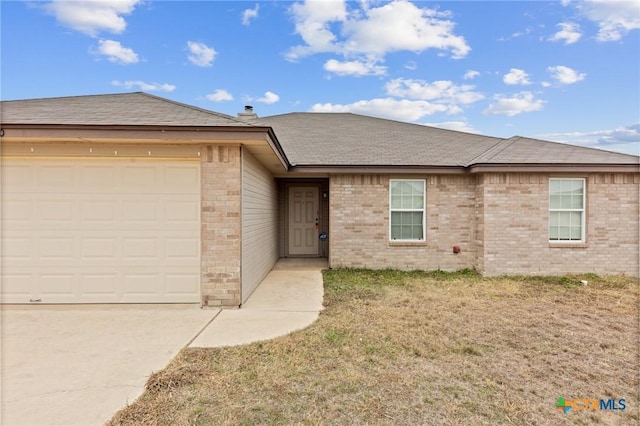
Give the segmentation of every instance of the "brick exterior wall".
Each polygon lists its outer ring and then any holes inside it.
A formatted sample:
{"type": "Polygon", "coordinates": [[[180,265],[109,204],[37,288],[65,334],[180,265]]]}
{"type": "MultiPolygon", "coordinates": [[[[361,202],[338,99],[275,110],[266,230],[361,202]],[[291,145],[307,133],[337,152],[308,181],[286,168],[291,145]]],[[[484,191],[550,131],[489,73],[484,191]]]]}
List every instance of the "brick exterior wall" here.
{"type": "Polygon", "coordinates": [[[330,267],[350,267],[446,270],[473,268],[486,275],[519,274],[541,275],[592,272],[604,275],[622,273],[634,276],[640,275],[639,174],[609,174],[603,173],[562,175],[538,173],[486,173],[477,175],[402,176],[376,175],[335,175],[330,178],[330,267]],[[586,244],[572,245],[550,244],[548,238],[549,177],[586,177],[587,193],[586,244]],[[389,182],[391,178],[427,179],[426,210],[426,241],[410,244],[389,242],[389,182]],[[461,254],[452,254],[453,245],[461,246],[461,254]]]}
{"type": "Polygon", "coordinates": [[[239,307],[241,301],[241,216],[241,167],[239,146],[203,146],[201,160],[201,296],[203,306],[239,307]]]}
{"type": "Polygon", "coordinates": [[[446,175],[436,176],[392,176],[396,178],[426,179],[426,241],[413,243],[389,242],[389,175],[335,175],[330,177],[330,189],[329,200],[330,206],[329,261],[331,267],[359,267],[376,269],[393,268],[408,270],[418,269],[429,270],[456,270],[474,266],[476,254],[475,213],[475,176],[446,175]],[[453,254],[453,245],[461,246],[460,254],[453,254]]]}
{"type": "Polygon", "coordinates": [[[485,202],[483,214],[479,214],[484,226],[484,245],[478,253],[484,264],[481,270],[485,275],[520,274],[549,275],[572,273],[624,274],[639,276],[639,234],[639,208],[640,174],[577,174],[567,175],[545,174],[483,174],[479,182],[485,202]],[[586,178],[586,243],[570,245],[548,242],[549,177],[586,178]]]}

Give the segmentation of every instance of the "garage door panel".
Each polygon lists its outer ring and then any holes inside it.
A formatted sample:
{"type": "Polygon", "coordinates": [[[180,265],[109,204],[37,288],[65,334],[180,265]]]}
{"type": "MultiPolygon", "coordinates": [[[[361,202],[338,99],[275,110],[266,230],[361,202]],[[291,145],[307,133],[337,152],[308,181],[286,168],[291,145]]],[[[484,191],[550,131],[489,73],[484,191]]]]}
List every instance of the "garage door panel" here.
{"type": "Polygon", "coordinates": [[[43,200],[37,203],[38,207],[37,207],[40,220],[51,222],[61,222],[70,224],[78,221],[75,212],[75,204],[74,200],[57,200],[43,200]]]}
{"type": "Polygon", "coordinates": [[[31,283],[37,278],[30,271],[10,270],[3,267],[2,284],[2,297],[1,299],[3,303],[24,303],[32,297],[32,292],[31,283]]]}
{"type": "Polygon", "coordinates": [[[67,259],[72,260],[76,257],[74,254],[74,238],[60,237],[56,237],[52,238],[41,238],[38,242],[38,254],[43,260],[50,259],[67,259]]]}
{"type": "Polygon", "coordinates": [[[184,274],[170,273],[166,275],[166,293],[174,295],[183,295],[185,296],[195,291],[199,291],[200,282],[200,278],[199,274],[184,274]]]}
{"type": "Polygon", "coordinates": [[[116,170],[113,166],[106,164],[101,165],[95,164],[91,166],[81,166],[79,171],[80,175],[80,188],[87,190],[99,190],[103,191],[110,188],[115,190],[119,185],[116,176],[116,170]]]}
{"type": "Polygon", "coordinates": [[[73,274],[65,273],[48,273],[46,274],[41,274],[39,278],[42,282],[42,285],[37,295],[39,297],[52,295],[59,296],[68,296],[74,294],[74,283],[76,280],[73,274]]]}
{"type": "Polygon", "coordinates": [[[66,192],[75,187],[76,186],[76,182],[73,164],[68,164],[64,165],[43,165],[37,169],[37,179],[36,186],[42,188],[47,188],[50,190],[55,190],[55,188],[59,188],[66,192]]]}
{"type": "Polygon", "coordinates": [[[80,248],[80,255],[84,261],[93,261],[102,260],[112,262],[114,258],[118,258],[118,252],[117,248],[119,243],[119,238],[111,237],[86,237],[81,239],[80,248]]]}
{"type": "Polygon", "coordinates": [[[33,220],[34,205],[35,203],[29,199],[23,199],[2,194],[2,220],[7,226],[7,228],[11,228],[15,225],[22,224],[28,224],[33,220]]]}
{"type": "Polygon", "coordinates": [[[167,188],[178,189],[187,187],[190,188],[198,188],[200,177],[198,171],[191,168],[179,166],[168,166],[166,170],[164,183],[167,188]]]}
{"type": "Polygon", "coordinates": [[[199,241],[195,238],[167,238],[165,241],[165,253],[167,259],[191,259],[197,256],[199,249],[199,241]]]}
{"type": "Polygon", "coordinates": [[[28,165],[25,164],[21,165],[17,165],[3,164],[0,175],[2,179],[2,185],[20,188],[23,190],[34,186],[34,169],[28,165]]]}
{"type": "Polygon", "coordinates": [[[162,281],[162,277],[158,274],[125,274],[123,278],[123,282],[126,293],[132,297],[142,296],[146,295],[152,297],[156,294],[158,285],[162,281]]]}
{"type": "Polygon", "coordinates": [[[158,183],[158,174],[157,166],[153,165],[127,165],[123,168],[122,179],[122,185],[129,188],[142,189],[150,189],[155,190],[158,183]]]}
{"type": "Polygon", "coordinates": [[[118,219],[117,211],[118,211],[121,203],[99,199],[92,199],[88,200],[79,201],[80,223],[87,225],[94,225],[96,222],[107,225],[113,223],[118,219]]]}
{"type": "Polygon", "coordinates": [[[166,221],[171,222],[197,222],[199,218],[199,203],[192,201],[172,201],[165,204],[165,212],[164,212],[166,221]]]}
{"type": "Polygon", "coordinates": [[[200,285],[200,200],[199,162],[185,160],[77,159],[3,159],[3,183],[2,299],[2,303],[26,303],[35,298],[44,303],[193,303],[199,301],[200,285]]]}
{"type": "Polygon", "coordinates": [[[28,261],[33,257],[33,241],[29,238],[19,237],[3,236],[3,246],[2,248],[3,260],[13,263],[21,260],[28,261]]]}

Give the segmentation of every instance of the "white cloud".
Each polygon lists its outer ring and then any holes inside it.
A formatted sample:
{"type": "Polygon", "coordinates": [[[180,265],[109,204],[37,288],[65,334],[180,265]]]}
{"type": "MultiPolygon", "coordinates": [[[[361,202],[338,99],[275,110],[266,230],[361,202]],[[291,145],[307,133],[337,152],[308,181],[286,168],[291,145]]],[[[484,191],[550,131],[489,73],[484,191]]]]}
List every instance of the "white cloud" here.
{"type": "Polygon", "coordinates": [[[100,40],[96,53],[107,57],[110,62],[119,63],[125,65],[139,62],[138,56],[132,49],[122,46],[120,42],[109,40],[100,40]]]}
{"type": "Polygon", "coordinates": [[[122,82],[117,80],[112,81],[112,85],[118,87],[123,87],[129,89],[137,88],[141,91],[154,91],[171,92],[175,90],[177,86],[166,83],[147,83],[143,81],[135,80],[137,81],[126,81],[122,82]]]}
{"type": "Polygon", "coordinates": [[[580,73],[568,67],[564,66],[551,66],[547,68],[547,69],[551,76],[557,83],[565,85],[572,84],[582,80],[586,77],[586,73],[580,73]]]}
{"type": "Polygon", "coordinates": [[[634,155],[640,155],[640,122],[635,124],[608,130],[600,130],[589,132],[576,132],[556,133],[539,135],[540,139],[550,140],[565,143],[626,153],[634,155]]]}
{"type": "Polygon", "coordinates": [[[217,52],[212,48],[203,43],[188,41],[187,43],[188,49],[190,53],[188,57],[189,61],[195,65],[201,67],[210,67],[217,54],[217,52]]]}
{"type": "Polygon", "coordinates": [[[417,63],[414,61],[410,61],[405,64],[404,68],[411,70],[416,70],[418,67],[417,63]]]}
{"type": "Polygon", "coordinates": [[[344,21],[347,16],[346,6],[344,0],[329,0],[325,1],[307,1],[303,3],[294,3],[290,9],[295,21],[295,32],[301,36],[306,45],[294,46],[287,54],[287,58],[291,60],[295,60],[301,57],[320,52],[335,52],[339,50],[336,44],[336,37],[330,29],[330,23],[344,21]]]}
{"type": "Polygon", "coordinates": [[[531,84],[528,74],[524,70],[515,68],[511,68],[509,73],[505,74],[503,78],[503,82],[508,85],[527,85],[531,84]]]}
{"type": "Polygon", "coordinates": [[[549,38],[550,41],[564,41],[564,44],[567,45],[575,43],[581,38],[582,34],[580,30],[580,26],[578,24],[569,22],[566,22],[557,24],[557,27],[561,27],[559,31],[549,38]]]}
{"type": "Polygon", "coordinates": [[[454,24],[450,19],[450,14],[446,12],[440,12],[436,9],[420,8],[414,4],[404,0],[396,0],[377,8],[364,9],[365,19],[349,19],[344,23],[343,31],[348,37],[343,47],[347,52],[383,55],[389,52],[402,50],[418,52],[429,49],[449,50],[454,58],[464,58],[471,50],[463,37],[454,35],[454,24]]]}
{"type": "Polygon", "coordinates": [[[358,77],[368,75],[382,75],[386,74],[387,68],[383,66],[376,65],[375,62],[349,61],[340,62],[340,61],[333,59],[329,59],[324,65],[325,70],[341,76],[349,75],[358,77]]]}
{"type": "Polygon", "coordinates": [[[268,104],[272,104],[278,102],[281,98],[276,94],[270,91],[266,91],[263,97],[255,99],[256,102],[259,102],[268,104]]]}
{"type": "Polygon", "coordinates": [[[543,110],[544,101],[535,98],[532,92],[524,91],[509,97],[498,95],[494,98],[496,101],[483,111],[483,114],[488,115],[499,115],[514,116],[522,113],[543,110]]]}
{"type": "Polygon", "coordinates": [[[97,36],[99,32],[104,31],[119,34],[125,30],[127,24],[123,16],[132,13],[135,7],[142,0],[79,0],[75,1],[61,0],[55,0],[43,6],[48,13],[53,15],[60,24],[93,37],[97,36]]]}
{"type": "MultiPolygon", "coordinates": [[[[361,56],[371,60],[382,60],[387,53],[397,51],[408,51],[419,52],[430,49],[435,49],[450,52],[453,58],[463,58],[469,53],[470,48],[463,37],[454,34],[454,24],[450,19],[450,13],[428,8],[420,8],[407,0],[396,0],[378,7],[372,7],[366,0],[359,3],[360,8],[348,11],[346,1],[310,1],[295,3],[290,9],[295,21],[295,30],[306,44],[293,47],[287,52],[287,59],[294,60],[316,53],[327,52],[340,53],[346,57],[361,56]]],[[[356,3],[349,2],[349,7],[356,7],[356,3]]]]}
{"type": "Polygon", "coordinates": [[[463,132],[477,134],[482,133],[476,129],[468,123],[463,121],[447,121],[449,122],[429,123],[423,123],[424,125],[429,126],[445,129],[458,131],[463,132]]]}
{"type": "Polygon", "coordinates": [[[232,95],[227,91],[223,89],[216,89],[213,93],[209,94],[206,95],[206,99],[216,102],[230,101],[234,99],[232,95]]]}
{"type": "Polygon", "coordinates": [[[473,79],[481,74],[479,72],[475,70],[468,70],[464,75],[463,79],[464,78],[466,80],[473,79]]]}
{"type": "Polygon", "coordinates": [[[254,9],[247,9],[243,11],[242,18],[242,24],[246,26],[250,25],[252,19],[258,18],[259,4],[256,4],[254,9]]]}
{"type": "Polygon", "coordinates": [[[586,18],[594,22],[600,27],[596,39],[603,42],[619,40],[630,31],[640,29],[640,8],[637,0],[586,0],[588,1],[576,2],[576,6],[586,18]]]}
{"type": "Polygon", "coordinates": [[[323,104],[314,104],[309,111],[316,112],[349,112],[366,115],[386,118],[401,121],[408,121],[410,122],[418,120],[425,116],[440,112],[449,112],[447,106],[420,100],[398,100],[390,98],[377,98],[379,99],[363,100],[344,105],[327,103],[323,104]]]}
{"type": "Polygon", "coordinates": [[[448,104],[452,109],[454,105],[463,104],[469,104],[480,100],[485,97],[480,93],[473,91],[475,87],[471,85],[456,85],[450,81],[435,81],[431,83],[421,80],[406,79],[398,78],[390,81],[385,85],[386,93],[392,96],[421,100],[433,101],[442,104],[448,104]]]}

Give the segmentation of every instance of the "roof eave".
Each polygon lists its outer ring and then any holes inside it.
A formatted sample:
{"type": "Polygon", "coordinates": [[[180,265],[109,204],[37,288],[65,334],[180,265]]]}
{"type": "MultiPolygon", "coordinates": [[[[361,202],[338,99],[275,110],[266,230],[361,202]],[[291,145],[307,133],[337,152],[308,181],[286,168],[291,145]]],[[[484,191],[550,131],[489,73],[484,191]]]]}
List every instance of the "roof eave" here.
{"type": "Polygon", "coordinates": [[[459,174],[466,173],[466,168],[462,166],[441,166],[429,165],[425,166],[415,165],[294,165],[289,170],[290,172],[307,173],[340,173],[349,174],[353,173],[360,174],[459,174]]]}
{"type": "Polygon", "coordinates": [[[473,173],[498,172],[533,172],[537,173],[544,172],[570,173],[574,172],[629,173],[640,173],[640,163],[636,164],[628,163],[628,164],[585,163],[510,163],[505,163],[485,164],[481,163],[479,164],[474,164],[468,167],[468,172],[473,173]]]}

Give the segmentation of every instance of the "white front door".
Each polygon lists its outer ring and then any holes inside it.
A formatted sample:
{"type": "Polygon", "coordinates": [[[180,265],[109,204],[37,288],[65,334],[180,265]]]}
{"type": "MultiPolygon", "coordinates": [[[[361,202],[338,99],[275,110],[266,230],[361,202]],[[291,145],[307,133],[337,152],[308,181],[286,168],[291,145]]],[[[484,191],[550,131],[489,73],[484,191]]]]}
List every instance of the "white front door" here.
{"type": "Polygon", "coordinates": [[[318,235],[319,213],[319,194],[318,187],[290,187],[289,192],[289,255],[318,255],[318,235]]]}

